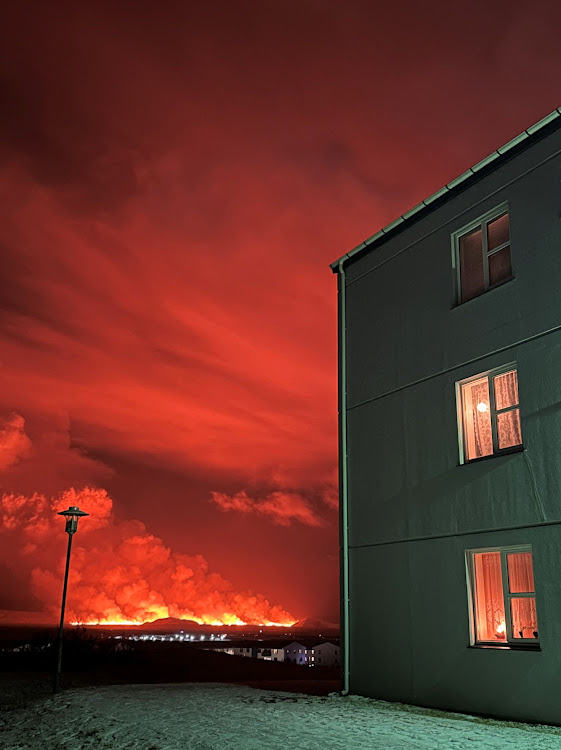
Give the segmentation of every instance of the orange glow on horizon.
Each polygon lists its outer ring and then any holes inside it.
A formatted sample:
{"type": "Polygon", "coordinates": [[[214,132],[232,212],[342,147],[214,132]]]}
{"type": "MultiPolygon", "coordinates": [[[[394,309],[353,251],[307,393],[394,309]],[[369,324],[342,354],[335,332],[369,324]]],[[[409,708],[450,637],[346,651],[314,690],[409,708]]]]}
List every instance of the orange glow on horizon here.
{"type": "MultiPolygon", "coordinates": [[[[241,626],[245,626],[249,625],[263,627],[292,627],[295,621],[289,622],[272,622],[268,621],[264,622],[247,623],[237,618],[233,615],[225,615],[223,620],[218,620],[210,618],[191,618],[185,622],[193,621],[200,625],[207,625],[220,627],[241,626]]],[[[101,619],[78,621],[80,620],[73,621],[69,624],[73,626],[138,626],[158,621],[156,620],[149,620],[145,621],[137,620],[128,620],[124,618],[111,619],[109,618],[101,618],[101,619]]]]}
{"type": "Polygon", "coordinates": [[[90,515],[82,520],[72,558],[67,606],[67,622],[77,625],[138,625],[168,618],[175,620],[213,626],[250,626],[287,625],[297,621],[291,613],[277,604],[272,604],[262,594],[236,589],[230,581],[210,570],[205,557],[175,552],[138,521],[117,522],[113,515],[113,503],[106,491],[99,488],[85,488],[79,491],[71,489],[50,500],[37,492],[31,496],[5,494],[0,496],[0,526],[19,540],[18,531],[26,536],[25,559],[32,568],[29,573],[34,593],[48,611],[55,613],[60,603],[61,551],[64,534],[57,511],[70,505],[87,508],[90,515]],[[40,549],[42,565],[36,564],[40,549]]]}

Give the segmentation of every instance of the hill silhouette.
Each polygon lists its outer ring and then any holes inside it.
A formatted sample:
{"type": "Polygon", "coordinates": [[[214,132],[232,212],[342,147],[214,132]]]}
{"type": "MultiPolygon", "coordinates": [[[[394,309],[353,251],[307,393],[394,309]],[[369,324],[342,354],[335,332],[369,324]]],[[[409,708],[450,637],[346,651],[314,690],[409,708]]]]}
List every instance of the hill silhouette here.
{"type": "Polygon", "coordinates": [[[152,630],[156,629],[159,631],[171,631],[176,632],[180,630],[200,628],[201,626],[196,622],[192,620],[171,617],[167,617],[144,623],[138,627],[141,629],[152,630]]]}

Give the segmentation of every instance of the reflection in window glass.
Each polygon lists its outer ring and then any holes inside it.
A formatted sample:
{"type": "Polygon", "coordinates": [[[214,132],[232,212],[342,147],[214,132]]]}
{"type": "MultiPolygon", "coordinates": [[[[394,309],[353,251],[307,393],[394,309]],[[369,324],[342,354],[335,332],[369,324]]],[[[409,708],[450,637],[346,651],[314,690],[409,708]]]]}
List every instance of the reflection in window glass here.
{"type": "Polygon", "coordinates": [[[482,232],[480,228],[461,237],[459,241],[460,269],[461,279],[462,301],[468,300],[484,291],[485,287],[482,244],[482,232]]]}
{"type": "Polygon", "coordinates": [[[506,279],[510,278],[512,274],[511,267],[511,258],[510,247],[508,246],[498,251],[489,257],[489,285],[492,286],[506,279]]]}
{"type": "Polygon", "coordinates": [[[494,286],[512,278],[509,217],[508,212],[503,209],[498,209],[470,225],[469,231],[454,233],[459,273],[459,301],[464,302],[478,296],[494,286]]]}
{"type": "Polygon", "coordinates": [[[502,245],[509,242],[509,217],[507,212],[501,216],[491,221],[487,226],[488,236],[488,250],[490,251],[501,246],[502,245]]]}

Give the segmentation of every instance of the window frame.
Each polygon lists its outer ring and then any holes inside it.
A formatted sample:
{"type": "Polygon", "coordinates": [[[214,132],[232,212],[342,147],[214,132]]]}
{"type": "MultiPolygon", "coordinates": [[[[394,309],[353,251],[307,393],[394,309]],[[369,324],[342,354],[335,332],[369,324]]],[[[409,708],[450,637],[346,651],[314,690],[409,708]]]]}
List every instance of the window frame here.
{"type": "Polygon", "coordinates": [[[465,551],[466,576],[469,610],[470,646],[475,647],[515,648],[532,646],[539,649],[540,645],[539,633],[540,625],[540,616],[538,612],[538,602],[536,592],[536,581],[533,550],[531,543],[522,545],[500,546],[470,549],[465,551]],[[494,552],[499,552],[501,556],[501,570],[506,637],[505,641],[491,640],[481,640],[477,638],[475,593],[476,589],[474,555],[494,552]],[[512,624],[511,600],[517,598],[534,598],[536,602],[536,614],[538,625],[538,638],[513,637],[512,624]],[[531,553],[534,584],[534,590],[530,592],[511,593],[508,572],[507,555],[514,553],[527,553],[531,553]]]}
{"type": "Polygon", "coordinates": [[[457,305],[462,305],[514,279],[512,259],[512,248],[510,255],[510,276],[494,284],[489,285],[489,258],[512,243],[510,221],[510,212],[508,202],[504,202],[455,231],[451,234],[452,252],[452,259],[456,274],[457,305]],[[462,298],[460,247],[460,238],[479,228],[482,228],[482,246],[484,290],[478,294],[463,301],[462,298]],[[508,242],[503,243],[489,252],[487,229],[488,224],[504,215],[509,214],[509,238],[508,242]]]}
{"type": "Polygon", "coordinates": [[[457,423],[460,460],[461,465],[483,460],[500,455],[523,451],[524,447],[523,438],[520,444],[499,449],[499,440],[497,422],[497,415],[518,409],[520,421],[520,430],[522,436],[522,423],[520,409],[520,388],[517,363],[512,362],[505,365],[482,372],[456,382],[457,423]],[[466,452],[466,445],[464,400],[462,386],[466,385],[487,376],[489,388],[489,396],[493,449],[493,453],[468,459],[466,452]],[[496,376],[513,371],[517,374],[518,404],[500,409],[496,408],[494,383],[493,381],[496,376]]]}

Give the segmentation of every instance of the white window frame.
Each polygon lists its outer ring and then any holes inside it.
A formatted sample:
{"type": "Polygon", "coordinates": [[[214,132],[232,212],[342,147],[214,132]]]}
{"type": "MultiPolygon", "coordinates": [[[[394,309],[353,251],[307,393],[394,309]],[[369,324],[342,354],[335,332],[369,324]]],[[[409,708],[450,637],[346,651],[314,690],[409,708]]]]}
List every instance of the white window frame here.
{"type": "Polygon", "coordinates": [[[515,545],[513,546],[504,546],[481,548],[466,550],[466,571],[469,611],[470,635],[470,646],[493,646],[498,648],[506,646],[526,646],[530,644],[539,647],[540,642],[539,637],[540,619],[536,591],[530,592],[511,593],[508,575],[507,554],[529,552],[532,556],[532,568],[534,576],[534,588],[536,583],[532,545],[515,545]],[[501,555],[501,568],[503,591],[503,601],[505,614],[506,641],[491,640],[477,640],[477,634],[475,612],[475,571],[473,559],[475,554],[489,553],[498,551],[501,555]],[[538,638],[514,638],[512,630],[511,600],[517,598],[534,598],[536,602],[536,609],[538,625],[538,638]]]}
{"type": "MultiPolygon", "coordinates": [[[[490,458],[496,456],[520,451],[524,449],[523,442],[518,445],[500,449],[498,440],[497,415],[518,409],[520,413],[520,387],[518,379],[518,369],[516,361],[505,365],[482,372],[456,382],[457,421],[460,463],[463,464],[490,458]],[[466,454],[465,443],[464,404],[462,386],[484,377],[488,377],[490,400],[490,409],[493,445],[493,453],[488,455],[469,459],[466,454]],[[512,371],[516,371],[519,399],[518,404],[497,410],[493,382],[493,377],[512,371]]],[[[520,420],[522,433],[522,420],[520,420]]]]}
{"type": "Polygon", "coordinates": [[[498,206],[452,233],[451,239],[452,245],[452,262],[456,272],[457,296],[457,305],[464,304],[488,291],[501,285],[513,279],[512,260],[512,251],[511,255],[511,276],[492,285],[489,284],[489,258],[506,247],[511,245],[510,228],[510,214],[508,202],[504,202],[498,206]],[[462,302],[460,250],[460,238],[478,228],[482,228],[482,247],[484,282],[484,291],[480,294],[462,302]],[[490,251],[488,249],[487,225],[504,214],[509,214],[509,240],[490,251]]]}

